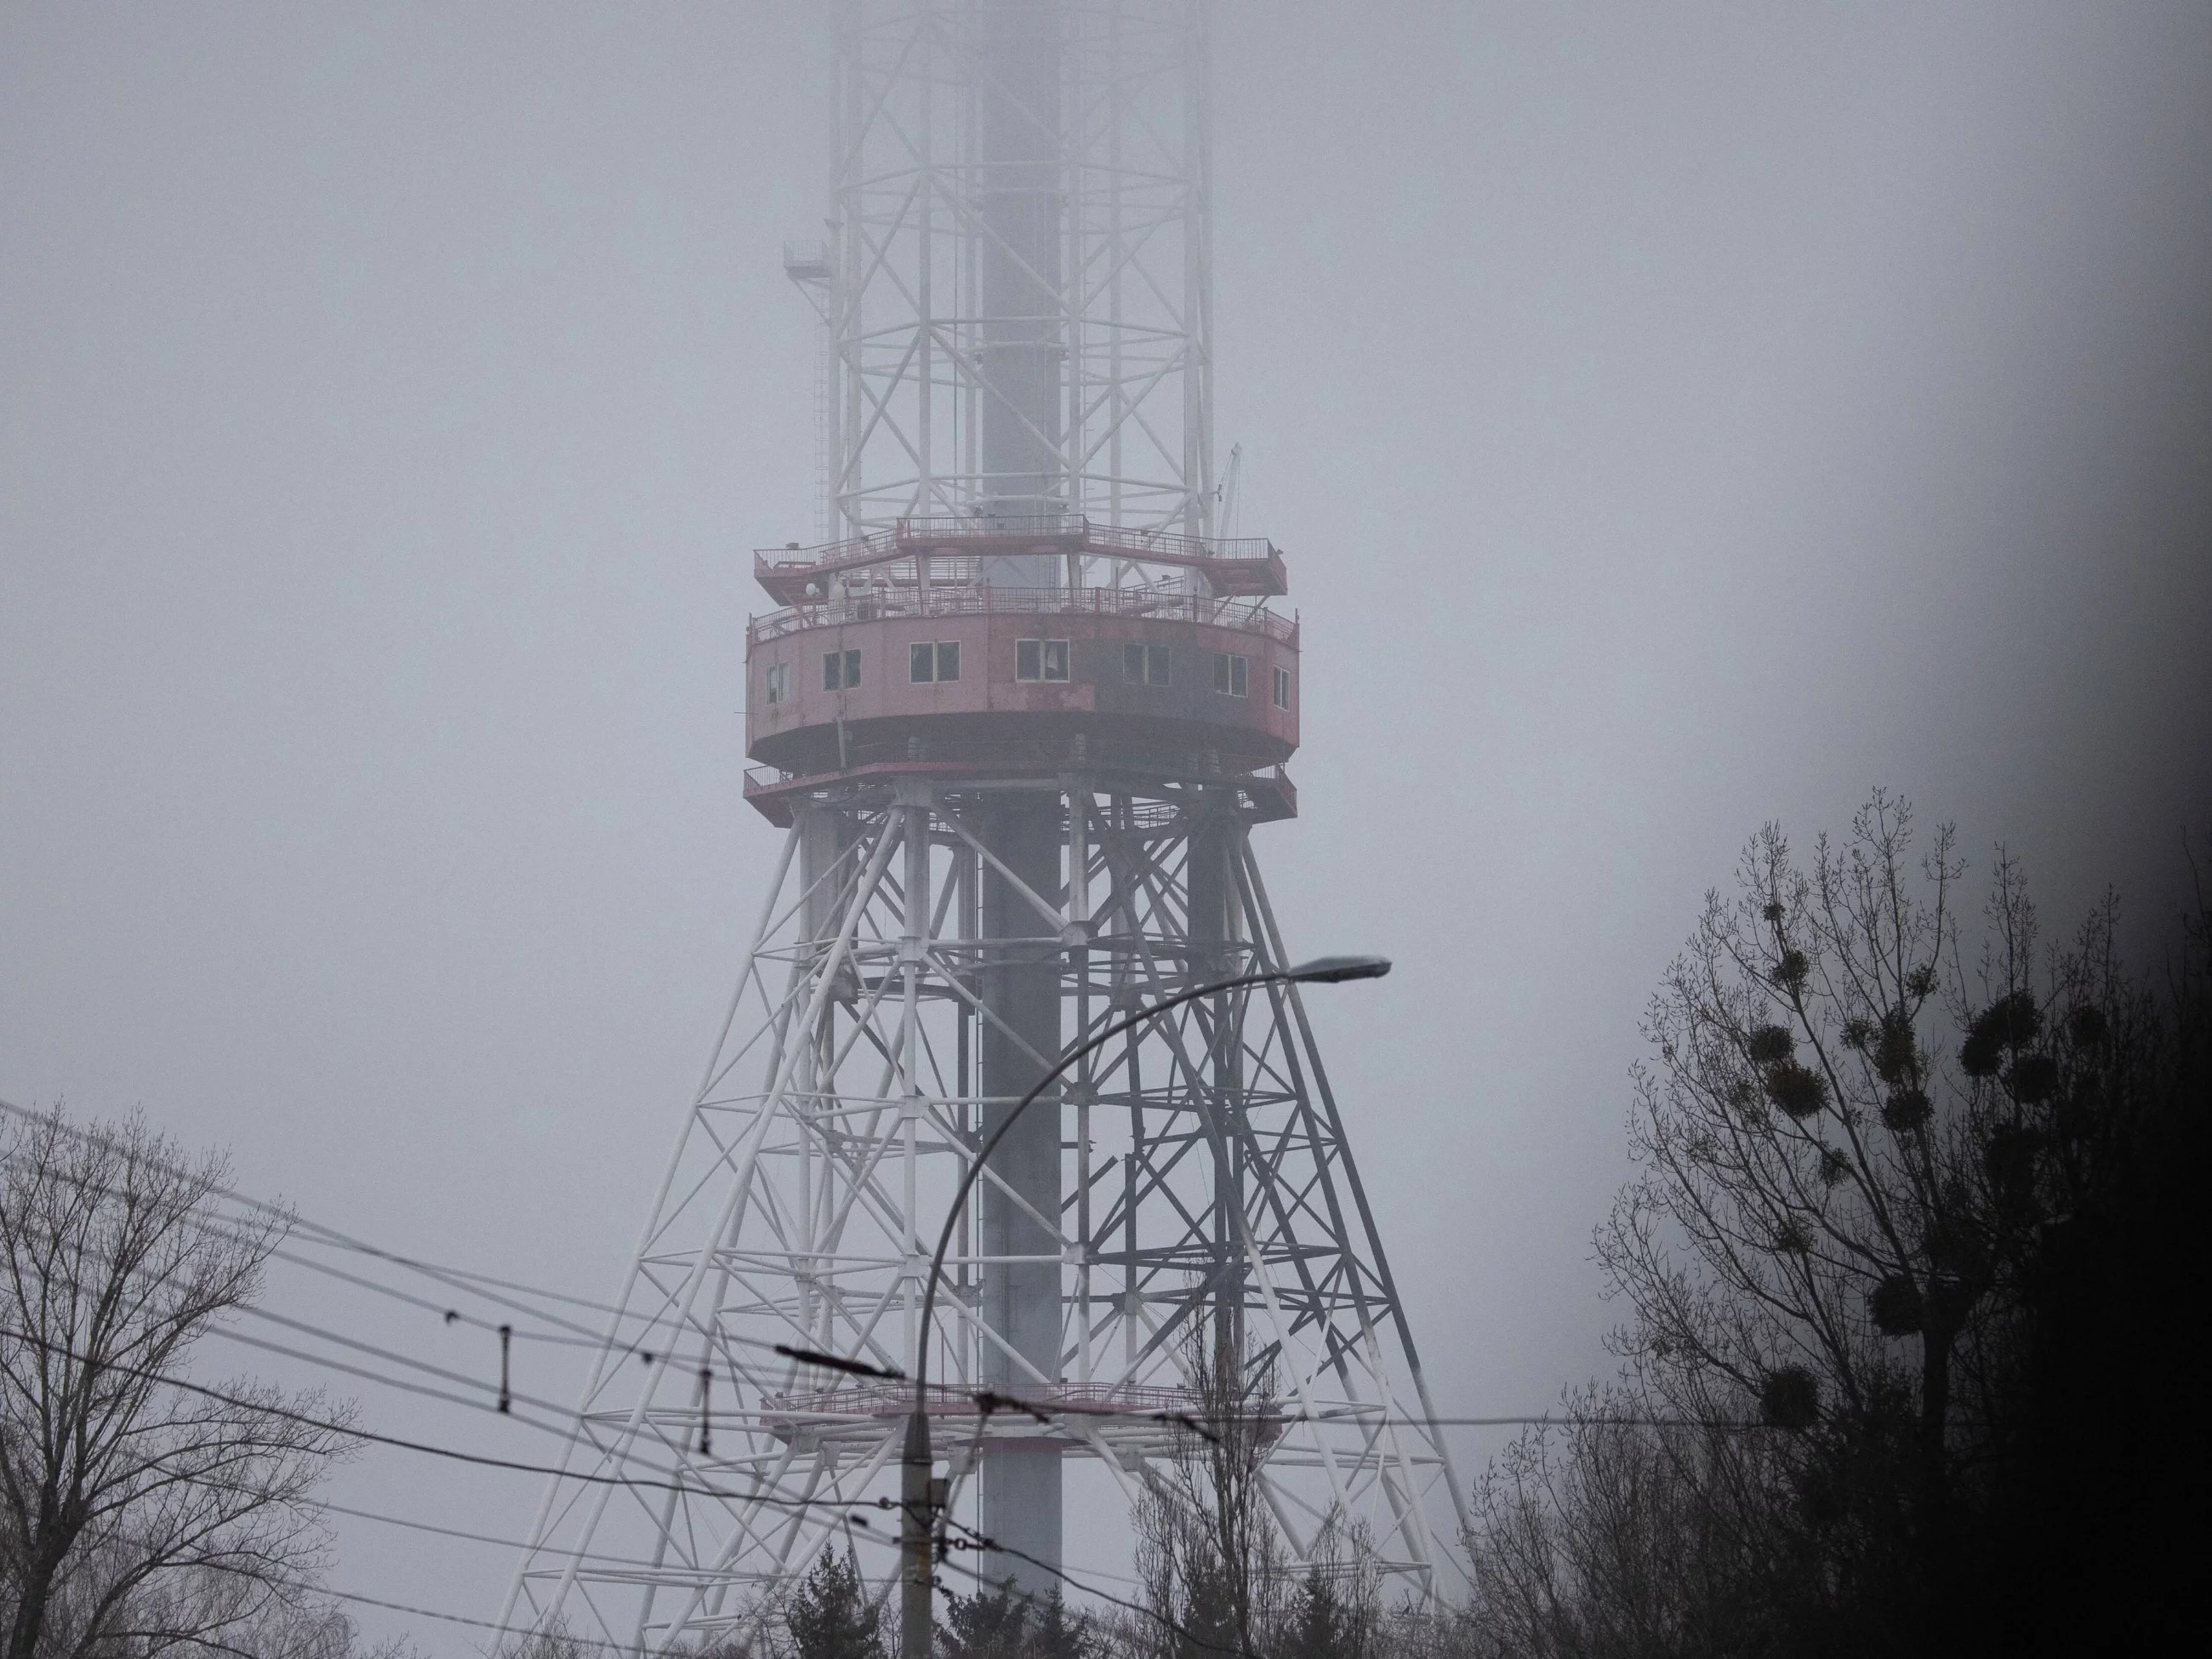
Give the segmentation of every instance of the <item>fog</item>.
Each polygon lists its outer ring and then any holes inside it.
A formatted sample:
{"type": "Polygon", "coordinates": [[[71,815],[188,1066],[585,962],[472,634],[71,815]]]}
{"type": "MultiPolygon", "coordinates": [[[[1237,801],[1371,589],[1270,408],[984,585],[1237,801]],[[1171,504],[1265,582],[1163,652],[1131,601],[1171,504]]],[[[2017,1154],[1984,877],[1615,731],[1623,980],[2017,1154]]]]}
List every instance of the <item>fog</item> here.
{"type": "MultiPolygon", "coordinates": [[[[2137,951],[2154,956],[2187,878],[2182,827],[2211,825],[2212,14],[2198,4],[1793,7],[1221,3],[1215,15],[1217,444],[1243,452],[1236,529],[1282,546],[1304,629],[1300,819],[1255,836],[1292,951],[1383,951],[1398,973],[1310,1000],[1442,1411],[1528,1413],[1611,1363],[1589,1232],[1626,1172],[1623,1122],[1643,1002],[1745,838],[1770,817],[1810,840],[1881,782],[1958,828],[1978,881],[2000,842],[2021,857],[2057,925],[2116,884],[2137,951]]],[[[720,1017],[780,839],[739,798],[749,549],[811,534],[812,315],[779,268],[781,240],[818,233],[829,175],[827,21],[804,3],[645,9],[530,6],[9,8],[0,35],[0,1097],[96,1116],[141,1109],[185,1143],[228,1146],[242,1187],[389,1248],[605,1297],[613,1291],[720,1017]]],[[[334,1587],[481,1619],[495,1613],[512,1554],[342,1517],[334,1587]]],[[[332,1483],[345,1503],[518,1537],[538,1483],[369,1451],[332,1483]]],[[[492,1364],[482,1335],[279,1273],[270,1304],[465,1370],[492,1364]]],[[[518,1425],[341,1378],[373,1426],[528,1460],[553,1449],[518,1425]]],[[[483,1632],[361,1607],[363,1627],[457,1655],[483,1632]]],[[[211,1346],[209,1364],[307,1379],[301,1365],[211,1346]]],[[[566,1395],[566,1360],[518,1385],[566,1395]]],[[[1501,1443],[1465,1432],[1463,1473],[1501,1443]]]]}

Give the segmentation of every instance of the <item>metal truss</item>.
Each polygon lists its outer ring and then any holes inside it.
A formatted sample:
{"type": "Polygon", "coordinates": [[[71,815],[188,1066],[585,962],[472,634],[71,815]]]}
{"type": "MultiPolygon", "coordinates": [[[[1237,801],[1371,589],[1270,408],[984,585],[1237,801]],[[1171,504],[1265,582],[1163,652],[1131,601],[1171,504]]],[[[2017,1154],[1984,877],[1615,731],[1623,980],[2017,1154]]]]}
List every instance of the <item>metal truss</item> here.
{"type": "MultiPolygon", "coordinates": [[[[1173,991],[1286,959],[1236,792],[1224,785],[1070,776],[948,781],[915,775],[827,792],[796,816],[737,994],[666,1174],[579,1414],[562,1476],[550,1483],[501,1624],[568,1631],[649,1654],[746,1635],[763,1589],[846,1535],[854,1507],[895,1492],[906,1390],[802,1369],[771,1351],[778,1341],[911,1371],[927,1258],[990,1102],[974,1092],[975,1056],[993,1013],[978,984],[998,961],[1056,962],[1062,1030],[1070,1042],[1173,991]],[[1061,826],[1058,884],[1042,891],[1000,864],[977,819],[1020,791],[1061,826]],[[978,895],[994,873],[1019,896],[1018,931],[978,895]]],[[[1204,998],[1102,1050],[1070,1078],[1060,1097],[1060,1200],[1056,1214],[1026,1208],[1060,1273],[1061,1340],[1056,1375],[1030,1363],[999,1336],[983,1304],[993,1255],[973,1197],[957,1230],[931,1340],[939,1447],[951,1449],[955,1512],[983,1458],[1017,1448],[1097,1459],[1129,1496],[1176,1449],[1172,1415],[1199,1409],[1188,1369],[1201,1322],[1228,1317],[1273,1370],[1282,1420],[1265,1473],[1268,1502],[1301,1564],[1332,1522],[1360,1522],[1381,1565],[1420,1594],[1437,1589],[1437,1526],[1464,1526],[1464,1509],[1333,1094],[1295,987],[1204,998]],[[979,1410],[970,1391],[989,1386],[1026,1400],[1036,1412],[979,1410]]]]}
{"type": "Polygon", "coordinates": [[[831,239],[787,246],[787,270],[814,301],[826,331],[820,462],[826,539],[885,529],[901,518],[969,514],[1009,487],[987,470],[980,434],[987,404],[1013,413],[1057,459],[1061,507],[1105,524],[1210,535],[1216,507],[1211,439],[1209,146],[1204,114],[1205,37],[1198,0],[1125,0],[1061,7],[1060,140],[1051,189],[1060,203],[1059,270],[1033,273],[1057,315],[990,314],[977,270],[990,252],[1012,253],[993,226],[993,178],[978,149],[978,36],[1005,0],[845,0],[841,20],[838,155],[831,239]],[[1062,364],[1049,419],[1015,408],[989,358],[1010,330],[1046,331],[1062,364]]]}

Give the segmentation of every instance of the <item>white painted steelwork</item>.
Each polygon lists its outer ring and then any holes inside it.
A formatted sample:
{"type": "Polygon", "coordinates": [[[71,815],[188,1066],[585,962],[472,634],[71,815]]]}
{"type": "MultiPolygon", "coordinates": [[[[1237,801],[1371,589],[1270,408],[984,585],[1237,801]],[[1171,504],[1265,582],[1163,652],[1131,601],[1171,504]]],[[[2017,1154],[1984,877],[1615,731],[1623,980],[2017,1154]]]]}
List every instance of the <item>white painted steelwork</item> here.
{"type": "MultiPolygon", "coordinates": [[[[1225,784],[1028,776],[860,780],[810,802],[795,817],[741,985],[647,1229],[566,1464],[575,1476],[655,1484],[550,1483],[506,1620],[520,1629],[558,1615],[570,1632],[650,1651],[744,1634],[761,1587],[847,1537],[847,1516],[894,1490],[907,1393],[797,1366],[768,1351],[775,1340],[906,1370],[913,1364],[927,1255],[990,1101],[974,1091],[975,1060],[990,1018],[978,979],[1012,946],[1051,957],[1070,1043],[1135,1007],[1194,984],[1286,963],[1236,788],[1225,784]],[[1058,822],[1058,880],[1042,890],[997,868],[978,817],[1018,792],[1058,822]],[[984,888],[994,879],[1010,899],[998,938],[987,934],[984,888]],[[703,1437],[700,1370],[713,1375],[703,1437]]],[[[931,1371],[944,1381],[937,1433],[960,1506],[986,1445],[1098,1458],[1127,1495],[1173,1444],[1162,1411],[1194,1408],[1184,1339],[1225,1306],[1275,1362],[1284,1425],[1267,1467],[1267,1497],[1298,1559],[1332,1516],[1361,1521],[1384,1568],[1431,1589],[1461,1503],[1398,1299],[1297,988],[1252,990],[1194,1004],[1079,1066],[1060,1105],[1064,1195],[1058,1213],[1030,1217],[1063,1285],[1060,1365],[1041,1370],[997,1337],[981,1304],[994,1255],[969,1213],[954,1240],[931,1371]],[[1034,1401],[1052,1420],[976,1410],[968,1390],[988,1385],[1034,1401]]],[[[889,1551],[862,1563],[888,1575],[889,1551]]]]}
{"type": "Polygon", "coordinates": [[[821,540],[886,528],[902,517],[1020,511],[1023,501],[1087,514],[1097,523],[1212,534],[1208,141],[1204,115],[1205,34],[1195,0],[1125,0],[1042,7],[1058,21],[1058,160],[1042,178],[1026,179],[991,154],[993,114],[1029,107],[1030,88],[1003,84],[1008,20],[1031,8],[1004,0],[866,1],[840,8],[838,151],[832,236],[821,244],[793,245],[786,266],[817,307],[825,333],[821,540]],[[1015,198],[1027,191],[1048,198],[1058,269],[1038,270],[1015,198]],[[1046,358],[1046,374],[1009,373],[1007,356],[1046,358]],[[1016,459],[1025,441],[1057,463],[1016,459]]]}
{"type": "MultiPolygon", "coordinates": [[[[1026,611],[1139,618],[1150,724],[1125,730],[1072,682],[1057,714],[997,704],[988,735],[902,734],[895,753],[848,727],[842,678],[820,748],[830,769],[749,781],[747,795],[790,831],[733,1004],[694,1101],[500,1621],[508,1632],[556,1627],[645,1654],[744,1638],[763,1592],[844,1538],[875,1539],[863,1569],[888,1586],[896,1516],[867,1506],[896,1493],[906,1395],[779,1358],[777,1341],[904,1372],[915,1363],[927,1251],[980,1139],[1066,1048],[1159,996],[1286,961],[1249,840],[1253,824],[1296,810],[1286,777],[1240,775],[1218,732],[1151,678],[1200,620],[1295,646],[1296,627],[1264,605],[1286,580],[1273,545],[1212,541],[1204,32],[1198,0],[848,0],[840,11],[840,138],[833,236],[785,249],[786,265],[823,318],[821,547],[764,554],[756,574],[788,611],[749,627],[749,651],[845,620],[1026,611]]],[[[1266,1490],[1298,1563],[1324,1534],[1364,1538],[1386,1571],[1430,1593],[1465,1506],[1427,1399],[1411,1336],[1297,990],[1273,987],[1202,999],[1092,1056],[993,1154],[960,1222],[931,1352],[935,1435],[960,1507],[1005,1549],[957,1559],[1036,1591],[1059,1588],[1062,1468],[1093,1458],[1128,1497],[1177,1449],[1163,1416],[1194,1406],[1187,1338],[1199,1327],[1236,1331],[1274,1365],[1285,1420],[1273,1439],[1266,1490]],[[980,1389],[1021,1397],[1035,1412],[977,1409],[980,1389]]]]}

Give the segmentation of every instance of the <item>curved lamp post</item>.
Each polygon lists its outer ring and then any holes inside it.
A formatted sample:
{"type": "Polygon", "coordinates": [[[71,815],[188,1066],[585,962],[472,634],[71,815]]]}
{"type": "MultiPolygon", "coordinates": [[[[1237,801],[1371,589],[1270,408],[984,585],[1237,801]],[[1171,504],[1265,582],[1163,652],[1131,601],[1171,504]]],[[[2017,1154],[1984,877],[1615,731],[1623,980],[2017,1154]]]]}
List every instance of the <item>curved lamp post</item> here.
{"type": "Polygon", "coordinates": [[[1065,1053],[985,1139],[959,1182],[933,1255],[918,1328],[914,1406],[908,1425],[902,1461],[902,1589],[901,1659],[928,1659],[933,1633],[933,1581],[930,1542],[933,1519],[931,1486],[933,1459],[927,1408],[928,1349],[936,1295],[950,1243],[966,1200],[993,1151],[1028,1108],[1081,1059],[1119,1035],[1198,998],[1257,985],[1276,983],[1328,983],[1380,977],[1390,972],[1391,963],[1381,957],[1330,957],[1285,969],[1237,976],[1185,990],[1139,1010],[1065,1053]]]}

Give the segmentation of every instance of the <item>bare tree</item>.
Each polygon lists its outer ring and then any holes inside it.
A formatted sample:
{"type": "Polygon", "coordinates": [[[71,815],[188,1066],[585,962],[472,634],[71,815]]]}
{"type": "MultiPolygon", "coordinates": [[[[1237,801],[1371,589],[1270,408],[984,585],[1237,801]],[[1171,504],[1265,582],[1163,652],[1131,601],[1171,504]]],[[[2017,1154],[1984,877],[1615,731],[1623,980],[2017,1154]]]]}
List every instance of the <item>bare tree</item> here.
{"type": "Polygon", "coordinates": [[[1776,1651],[1772,1589],[1794,1572],[1791,1469],[1768,1435],[1743,1435],[1723,1425],[1652,1421],[1642,1400],[1626,1388],[1591,1386],[1569,1392],[1560,1422],[1526,1431],[1491,1468],[1474,1494],[1478,1524],[1468,1545],[1474,1586],[1467,1621],[1480,1653],[1522,1659],[1634,1659],[1776,1651]]]}
{"type": "Polygon", "coordinates": [[[218,1218],[211,1202],[225,1187],[226,1162],[213,1154],[192,1161],[136,1118],[88,1132],[71,1127],[58,1112],[33,1120],[0,1119],[0,1584],[8,1594],[7,1659],[78,1659],[118,1652],[149,1659],[176,1648],[242,1651],[230,1638],[309,1606],[308,1584],[320,1565],[322,1532],[307,1496],[330,1461],[349,1448],[343,1413],[315,1391],[293,1395],[246,1380],[201,1389],[184,1376],[198,1341],[227,1315],[252,1301],[281,1225],[273,1219],[218,1218]]]}
{"type": "Polygon", "coordinates": [[[352,1620],[327,1596],[301,1593],[276,1597],[255,1581],[216,1569],[198,1568],[156,1576],[134,1595],[131,1610],[101,1645],[105,1652],[123,1656],[144,1652],[149,1646],[184,1644],[209,1650],[230,1659],[418,1659],[404,1637],[364,1645],[352,1620]],[[179,1633],[195,1628],[206,1633],[182,1639],[179,1633]]]}
{"type": "Polygon", "coordinates": [[[1255,1354],[1224,1326],[1210,1324],[1195,1329],[1186,1346],[1185,1367],[1200,1404],[1194,1427],[1181,1432],[1176,1455],[1153,1474],[1136,1506],[1137,1564],[1163,1653],[1181,1659],[1223,1655],[1250,1656],[1273,1623],[1283,1579],[1284,1548],[1261,1484],[1266,1457],[1282,1426],[1269,1357],[1255,1354]]]}
{"type": "MultiPolygon", "coordinates": [[[[2130,1070],[2111,1063],[2149,1018],[2115,961],[2110,905],[2092,916],[2072,950],[2045,950],[2017,866],[2000,856],[1985,912],[1984,945],[1969,961],[1956,902],[1961,867],[1948,829],[1916,860],[1909,809],[1877,792],[1839,845],[1821,838],[1808,871],[1772,825],[1752,841],[1733,897],[1711,895],[1696,935],[1669,970],[1645,1023],[1659,1060],[1637,1071],[1631,1150],[1642,1167],[1596,1237],[1602,1266],[1634,1313],[1620,1340],[1635,1377],[1656,1404],[1695,1420],[1753,1417],[1801,1437],[1792,1453],[1802,1512],[1830,1531],[1830,1559],[1847,1577],[1926,1588],[1938,1579],[1954,1483],[1974,1466],[1988,1390],[2002,1362],[2037,1230],[2074,1202],[2098,1157],[2098,1126],[2130,1070]]],[[[1910,1618],[1910,1590],[1885,1619],[1910,1618]]]]}
{"type": "MultiPolygon", "coordinates": [[[[605,1650],[574,1634],[564,1620],[556,1615],[547,1623],[522,1633],[506,1635],[491,1650],[492,1659],[600,1659],[605,1650]]],[[[713,1645],[700,1648],[684,1647],[669,1650],[689,1659],[741,1659],[746,1650],[741,1646],[733,1646],[726,1650],[713,1645]]]]}
{"type": "Polygon", "coordinates": [[[2168,1523],[2203,1485],[2176,1400],[2202,1393],[2202,1370],[2170,1328],[2186,1296],[2191,1182],[2202,1164],[2211,939],[2201,897],[2166,998],[2123,971],[2108,899],[2063,948],[2045,943],[2018,865],[2000,853],[1978,926],[1956,902],[1961,866],[1948,830],[1916,858],[1909,811],[1878,792],[1839,842],[1818,842],[1808,869],[1772,826],[1752,840],[1733,896],[1715,895],[1646,1018],[1656,1062],[1638,1069],[1630,1142],[1641,1169],[1597,1235],[1601,1261],[1632,1316],[1615,1339],[1628,1366],[1616,1384],[1570,1393],[1564,1422],[1522,1436],[1478,1487],[1466,1617],[1437,1636],[1484,1659],[1586,1659],[1982,1650],[2040,1650],[2066,1612],[2102,1641],[2127,1618],[2145,1631],[2204,1535],[2168,1523]],[[2097,1592],[2049,1589],[2080,1577],[2092,1536],[2119,1540],[2097,1592]],[[2153,1486],[2177,1495],[2154,1524],[2130,1532],[2129,1516],[2153,1486]]]}

